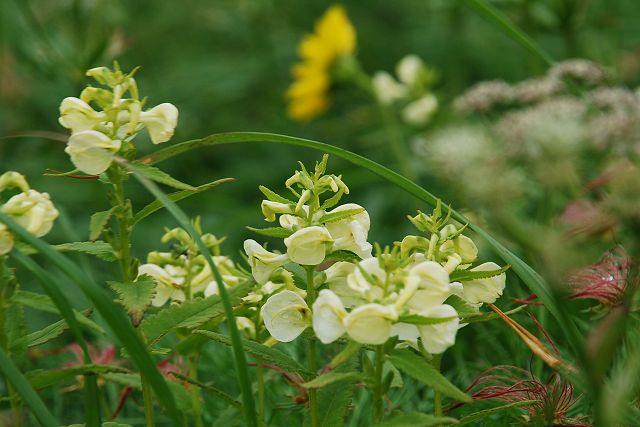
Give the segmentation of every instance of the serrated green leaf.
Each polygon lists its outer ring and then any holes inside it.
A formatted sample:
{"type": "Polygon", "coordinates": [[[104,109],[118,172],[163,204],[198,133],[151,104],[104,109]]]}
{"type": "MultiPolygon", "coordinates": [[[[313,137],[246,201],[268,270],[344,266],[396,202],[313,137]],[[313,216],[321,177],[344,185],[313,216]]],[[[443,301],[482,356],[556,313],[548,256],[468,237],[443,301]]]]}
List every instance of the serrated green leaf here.
{"type": "MultiPolygon", "coordinates": [[[[192,407],[192,403],[191,396],[183,386],[184,385],[169,381],[168,382],[169,389],[175,400],[179,410],[184,413],[189,413],[192,407]]],[[[125,373],[119,373],[107,373],[103,375],[106,380],[127,386],[137,389],[141,389],[141,382],[139,374],[125,373]]]]}
{"type": "Polygon", "coordinates": [[[483,279],[492,277],[497,276],[504,273],[512,266],[507,265],[497,270],[487,271],[456,270],[450,274],[450,280],[452,283],[456,281],[461,282],[479,279],[483,279]]]}
{"type": "MultiPolygon", "coordinates": [[[[319,409],[318,426],[323,427],[342,427],[350,405],[352,400],[355,384],[340,382],[336,382],[318,390],[318,405],[319,409]]],[[[357,367],[357,362],[353,359],[352,361],[338,368],[336,372],[341,373],[354,372],[357,367]]],[[[307,416],[305,421],[309,421],[307,416]]]]}
{"type": "MultiPolygon", "coordinates": [[[[148,345],[152,345],[158,341],[164,336],[178,328],[195,328],[214,318],[219,317],[224,315],[224,310],[220,297],[216,295],[208,298],[196,298],[182,303],[178,305],[172,305],[163,309],[155,315],[149,316],[142,321],[139,328],[146,339],[148,345]]],[[[253,284],[253,281],[246,281],[229,289],[229,295],[233,305],[239,304],[242,297],[244,297],[253,284]]]]}
{"type": "Polygon", "coordinates": [[[97,239],[103,231],[107,225],[116,208],[112,207],[111,209],[104,211],[97,212],[92,215],[90,219],[90,224],[89,228],[90,232],[89,238],[92,242],[97,239]]]}
{"type": "Polygon", "coordinates": [[[458,424],[458,420],[451,417],[438,417],[428,414],[414,412],[409,413],[399,413],[390,417],[379,424],[375,425],[378,427],[425,427],[458,424]]]}
{"type": "Polygon", "coordinates": [[[21,347],[19,346],[34,347],[46,343],[60,336],[68,327],[64,319],[56,322],[20,338],[12,343],[12,347],[21,347]]]}
{"type": "MultiPolygon", "coordinates": [[[[235,181],[233,178],[224,178],[209,183],[198,186],[193,190],[184,190],[175,192],[167,195],[172,201],[176,202],[196,194],[198,194],[223,184],[235,181]]],[[[159,200],[155,200],[136,212],[132,220],[132,225],[136,224],[143,219],[163,208],[162,204],[159,200]]]]}
{"type": "Polygon", "coordinates": [[[97,240],[98,241],[78,242],[66,243],[52,246],[57,250],[61,252],[79,252],[95,256],[105,261],[116,261],[117,258],[111,246],[107,243],[103,241],[97,240]]]}
{"type": "MultiPolygon", "coordinates": [[[[61,314],[50,297],[46,295],[28,291],[17,290],[12,297],[12,302],[37,310],[55,314],[61,314]]],[[[92,331],[99,334],[104,334],[105,332],[103,328],[83,314],[75,310],[73,311],[78,322],[92,331]]]]}
{"type": "Polygon", "coordinates": [[[404,323],[414,324],[419,325],[432,325],[436,324],[445,323],[457,318],[457,316],[435,318],[431,317],[426,317],[415,314],[407,314],[399,317],[398,321],[404,323]]]}
{"type": "Polygon", "coordinates": [[[86,364],[62,369],[53,369],[32,371],[27,374],[27,378],[34,389],[42,389],[51,386],[69,378],[90,373],[97,374],[102,374],[114,372],[121,373],[125,373],[129,371],[121,367],[111,365],[91,364],[86,364]]]}
{"type": "Polygon", "coordinates": [[[390,362],[397,368],[404,373],[447,396],[462,402],[471,402],[471,397],[469,396],[454,385],[437,370],[422,357],[415,354],[409,350],[400,350],[392,354],[389,358],[390,362]]]}
{"type": "Polygon", "coordinates": [[[264,228],[260,229],[247,226],[246,228],[252,231],[261,235],[272,237],[282,238],[286,238],[293,234],[293,231],[282,227],[272,227],[264,228]]]}
{"type": "Polygon", "coordinates": [[[107,282],[110,286],[118,295],[118,302],[125,307],[132,319],[134,326],[138,325],[156,293],[156,284],[153,278],[147,275],[142,275],[133,282],[124,283],[118,282],[107,282]]]}
{"type": "Polygon", "coordinates": [[[510,409],[529,405],[539,403],[539,401],[533,400],[524,400],[526,401],[521,401],[507,404],[496,407],[483,410],[473,413],[464,417],[460,419],[458,425],[461,426],[477,421],[497,413],[510,409]]]}
{"type": "Polygon", "coordinates": [[[480,315],[482,315],[478,307],[473,306],[466,301],[460,297],[456,295],[452,295],[443,303],[449,305],[453,307],[461,318],[465,318],[480,315]]]}
{"type": "Polygon", "coordinates": [[[332,252],[325,257],[324,262],[330,261],[343,262],[357,262],[361,260],[359,256],[352,252],[344,250],[332,252]]]}
{"type": "Polygon", "coordinates": [[[176,189],[181,190],[196,191],[196,187],[191,186],[176,179],[160,169],[141,162],[133,162],[137,172],[152,181],[169,186],[176,189]]]}
{"type": "Polygon", "coordinates": [[[362,374],[355,372],[339,372],[333,371],[328,373],[321,375],[303,384],[303,387],[308,388],[321,388],[333,383],[338,382],[360,382],[365,380],[362,374]]]}
{"type": "MultiPolygon", "coordinates": [[[[308,376],[310,373],[301,365],[289,356],[278,350],[261,344],[256,342],[243,340],[243,348],[245,352],[255,357],[259,357],[268,362],[278,366],[288,372],[297,372],[308,376]]],[[[202,335],[207,338],[225,345],[230,346],[231,342],[228,336],[211,331],[201,330],[195,330],[194,333],[202,335]]]]}
{"type": "Polygon", "coordinates": [[[336,212],[329,213],[322,216],[319,220],[319,222],[324,224],[329,223],[335,222],[346,219],[365,211],[365,208],[357,208],[355,209],[349,209],[336,212]]]}
{"type": "Polygon", "coordinates": [[[210,384],[206,384],[195,380],[190,377],[181,374],[177,372],[173,372],[171,374],[180,379],[196,386],[200,388],[204,391],[210,392],[223,400],[234,407],[239,408],[242,406],[241,402],[235,399],[223,391],[215,387],[210,384]]]}
{"type": "Polygon", "coordinates": [[[274,192],[268,188],[264,186],[260,185],[259,189],[265,196],[268,200],[281,203],[294,205],[297,203],[296,202],[288,199],[274,192]]]}

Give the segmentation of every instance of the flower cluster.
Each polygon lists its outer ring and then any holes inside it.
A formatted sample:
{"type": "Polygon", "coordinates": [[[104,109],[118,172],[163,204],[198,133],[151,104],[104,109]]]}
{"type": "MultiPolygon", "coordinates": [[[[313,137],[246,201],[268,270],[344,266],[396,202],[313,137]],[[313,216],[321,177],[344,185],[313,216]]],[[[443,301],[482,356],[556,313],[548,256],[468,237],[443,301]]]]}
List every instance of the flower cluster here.
{"type": "Polygon", "coordinates": [[[163,103],[143,111],[146,99],[140,99],[136,82],[134,78],[135,70],[128,74],[123,73],[116,64],[114,72],[104,66],[88,70],[86,75],[95,79],[103,88],[89,86],[82,91],[79,98],[67,97],[61,102],[59,123],[72,132],[65,150],[70,156],[72,163],[82,172],[93,175],[101,174],[108,169],[117,153],[124,154],[133,150],[132,141],[139,131],[146,128],[153,143],[158,144],[168,141],[173,135],[178,119],[178,109],[170,103],[163,103]]]}
{"type": "Polygon", "coordinates": [[[373,90],[378,101],[384,105],[389,105],[397,103],[403,105],[401,114],[402,118],[407,124],[415,126],[422,126],[428,123],[438,107],[438,101],[436,97],[429,89],[437,77],[435,71],[427,67],[420,58],[415,55],[407,55],[397,64],[396,69],[397,80],[391,75],[383,70],[375,73],[372,79],[373,90]]]}
{"type": "MultiPolygon", "coordinates": [[[[156,292],[151,304],[157,307],[165,305],[167,301],[180,302],[190,299],[197,294],[207,297],[219,294],[218,284],[205,257],[199,250],[195,242],[183,228],[174,228],[166,232],[161,239],[162,243],[174,241],[170,251],[164,252],[154,251],[149,253],[147,257],[147,263],[139,266],[138,271],[139,276],[146,275],[150,276],[156,284],[156,292]]],[[[221,274],[225,287],[233,287],[246,278],[246,274],[236,266],[230,258],[220,254],[220,245],[224,239],[217,239],[213,234],[201,234],[202,241],[210,248],[214,262],[221,274]]],[[[195,220],[195,228],[200,230],[199,220],[195,220]]]]}
{"type": "Polygon", "coordinates": [[[356,33],[342,6],[331,6],[316,24],[314,33],[304,37],[299,46],[299,56],[303,61],[293,66],[292,73],[295,80],[288,90],[289,107],[288,111],[291,118],[302,121],[309,120],[321,114],[328,106],[329,102],[327,93],[331,84],[333,68],[339,59],[353,55],[356,45],[356,33]]]}
{"type": "MultiPolygon", "coordinates": [[[[15,188],[21,191],[9,198],[6,202],[2,203],[2,199],[0,197],[0,212],[9,216],[28,231],[37,237],[41,237],[49,233],[59,213],[51,201],[48,193],[42,193],[30,188],[24,176],[14,171],[10,171],[0,175],[0,194],[8,189],[15,188]]],[[[14,237],[5,224],[0,224],[0,256],[4,255],[10,252],[14,245],[14,237]]]]}
{"type": "Polygon", "coordinates": [[[333,342],[345,335],[357,343],[377,345],[385,343],[392,335],[412,345],[420,343],[429,353],[441,353],[454,344],[461,318],[455,308],[445,302],[452,297],[468,308],[495,301],[502,293],[505,285],[505,271],[492,262],[470,268],[477,257],[477,249],[472,240],[462,234],[464,230],[448,223],[448,217],[442,217],[439,204],[432,215],[420,214],[410,219],[425,236],[407,236],[392,248],[376,246],[376,254],[372,257],[372,245],[367,241],[370,224],[369,214],[362,207],[349,203],[332,208],[348,190],[340,176],[325,175],[327,155],[311,174],[302,166],[285,184],[299,200],[289,200],[263,187],[262,191],[269,199],[262,201],[262,211],[267,221],[275,221],[277,216],[281,226],[256,231],[273,236],[285,236],[286,253],[270,252],[254,240],[246,240],[245,247],[254,279],[265,289],[267,285],[272,292],[261,308],[261,316],[268,331],[277,341],[290,342],[310,326],[320,341],[326,344],[333,342]],[[272,280],[296,271],[295,263],[307,270],[306,290],[299,289],[292,280],[285,286],[274,287],[272,280]],[[320,195],[326,192],[334,193],[322,203],[320,195]]]}

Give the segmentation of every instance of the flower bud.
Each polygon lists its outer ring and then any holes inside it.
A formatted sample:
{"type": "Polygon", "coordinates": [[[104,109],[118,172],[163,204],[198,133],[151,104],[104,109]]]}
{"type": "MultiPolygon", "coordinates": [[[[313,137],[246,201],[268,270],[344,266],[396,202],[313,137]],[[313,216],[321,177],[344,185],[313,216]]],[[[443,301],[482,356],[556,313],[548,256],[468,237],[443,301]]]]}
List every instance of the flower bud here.
{"type": "Polygon", "coordinates": [[[266,221],[271,222],[275,221],[276,217],[276,214],[293,214],[294,212],[291,205],[284,203],[276,202],[268,200],[263,200],[261,204],[262,212],[265,217],[266,221]]]}
{"type": "Polygon", "coordinates": [[[5,204],[0,207],[0,211],[11,216],[20,225],[37,237],[41,237],[47,234],[51,230],[54,220],[58,217],[59,213],[51,201],[48,193],[42,193],[31,189],[24,193],[17,194],[10,198],[5,204]]]}
{"type": "Polygon", "coordinates": [[[8,171],[1,175],[0,176],[0,192],[1,192],[8,188],[19,188],[22,192],[26,192],[29,190],[29,186],[24,176],[18,172],[12,171],[8,171]]]}
{"type": "Polygon", "coordinates": [[[478,250],[474,242],[468,237],[460,234],[458,237],[448,240],[441,245],[439,249],[440,253],[446,256],[449,255],[456,254],[460,256],[462,264],[467,264],[476,260],[478,254],[478,250]]]}
{"type": "Polygon", "coordinates": [[[14,243],[14,239],[12,233],[10,232],[5,224],[0,224],[0,256],[5,255],[9,253],[13,247],[14,243]]]}
{"type": "Polygon", "coordinates": [[[418,83],[419,83],[422,77],[421,75],[424,74],[425,68],[423,61],[417,55],[407,55],[397,64],[396,73],[400,81],[406,85],[413,86],[418,83]]]}
{"type": "Polygon", "coordinates": [[[389,73],[383,71],[379,71],[374,74],[372,80],[373,90],[379,102],[385,105],[389,105],[396,101],[404,98],[408,95],[406,87],[395,80],[389,73]]]}
{"type": "Polygon", "coordinates": [[[434,94],[430,93],[411,103],[404,108],[402,112],[402,118],[407,124],[415,126],[422,126],[427,124],[438,108],[438,101],[434,94]]]}

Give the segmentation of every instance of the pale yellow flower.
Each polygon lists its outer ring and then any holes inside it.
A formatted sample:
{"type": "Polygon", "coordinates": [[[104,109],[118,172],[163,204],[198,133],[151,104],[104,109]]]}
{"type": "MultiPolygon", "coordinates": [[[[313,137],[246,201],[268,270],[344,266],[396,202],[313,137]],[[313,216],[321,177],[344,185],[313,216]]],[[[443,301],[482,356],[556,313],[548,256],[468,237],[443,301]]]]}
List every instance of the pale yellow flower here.
{"type": "Polygon", "coordinates": [[[322,113],[329,106],[328,91],[331,83],[330,70],[338,57],[352,55],[356,46],[356,33],[342,6],[334,5],[328,9],[316,24],[314,33],[305,36],[300,43],[298,52],[302,62],[295,65],[292,70],[295,80],[288,90],[286,95],[289,100],[289,116],[295,120],[304,121],[312,119],[322,113]]]}

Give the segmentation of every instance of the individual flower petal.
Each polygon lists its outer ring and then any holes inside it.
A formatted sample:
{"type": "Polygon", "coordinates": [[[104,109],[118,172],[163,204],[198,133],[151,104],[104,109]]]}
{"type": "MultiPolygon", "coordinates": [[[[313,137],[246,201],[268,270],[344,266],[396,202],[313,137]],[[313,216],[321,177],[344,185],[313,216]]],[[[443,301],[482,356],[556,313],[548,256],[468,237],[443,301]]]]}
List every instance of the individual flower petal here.
{"type": "Polygon", "coordinates": [[[342,320],[348,315],[339,297],[330,290],[322,289],[313,305],[313,328],[317,337],[322,343],[327,344],[333,342],[345,333],[345,327],[342,320]]]}
{"type": "Polygon", "coordinates": [[[326,274],[326,283],[330,290],[334,292],[341,300],[345,307],[350,307],[362,303],[361,294],[355,291],[348,285],[347,280],[348,275],[352,273],[356,267],[356,265],[349,262],[337,262],[323,272],[326,274]]]}
{"type": "Polygon", "coordinates": [[[310,311],[305,301],[297,294],[289,290],[285,290],[281,292],[271,296],[265,303],[261,309],[261,315],[265,325],[270,334],[277,340],[281,342],[288,342],[292,341],[300,335],[310,324],[310,311]]]}
{"type": "Polygon", "coordinates": [[[31,189],[26,192],[17,194],[10,198],[0,209],[4,213],[9,215],[20,225],[37,237],[41,237],[47,234],[51,229],[56,218],[60,214],[51,201],[48,193],[41,193],[35,190],[31,189]]]}
{"type": "Polygon", "coordinates": [[[445,304],[427,309],[420,312],[421,316],[432,318],[452,318],[442,323],[438,323],[426,325],[418,325],[418,329],[425,349],[432,354],[439,354],[443,352],[448,348],[454,345],[457,332],[459,325],[459,319],[458,314],[452,306],[445,304]]]}
{"type": "Polygon", "coordinates": [[[397,314],[393,306],[385,306],[378,304],[366,304],[352,310],[344,319],[344,324],[351,339],[362,344],[378,345],[386,342],[391,334],[391,329],[393,321],[397,320],[397,314]]]}
{"type": "MultiPolygon", "coordinates": [[[[328,223],[325,225],[334,241],[333,250],[346,250],[354,253],[363,259],[372,257],[372,245],[367,240],[370,227],[370,218],[365,209],[361,212],[356,214],[349,218],[334,222],[328,223]]],[[[354,209],[362,209],[362,207],[356,204],[346,204],[337,207],[328,213],[329,214],[354,209]]]]}
{"type": "Polygon", "coordinates": [[[386,276],[385,271],[380,267],[378,258],[372,257],[363,260],[359,262],[353,272],[347,276],[347,283],[350,288],[363,295],[371,291],[375,285],[384,283],[386,276]],[[370,282],[367,278],[367,276],[372,279],[374,283],[370,282]]]}
{"type": "Polygon", "coordinates": [[[248,260],[252,270],[252,274],[257,283],[262,284],[266,283],[274,270],[285,264],[288,260],[287,254],[279,254],[270,252],[263,248],[259,243],[251,239],[249,239],[244,241],[244,250],[248,257],[248,260]]]}
{"type": "Polygon", "coordinates": [[[80,99],[73,97],[66,97],[62,102],[59,108],[60,112],[59,123],[66,128],[71,130],[74,133],[93,129],[98,124],[105,120],[105,114],[102,112],[97,112],[88,104],[80,99]]]}
{"type": "MultiPolygon", "coordinates": [[[[498,297],[502,295],[506,282],[506,274],[502,272],[502,274],[488,278],[482,279],[477,279],[463,282],[463,289],[464,299],[471,303],[494,303],[498,297]]],[[[492,262],[488,262],[471,269],[470,271],[492,271],[499,270],[500,266],[492,262]]]]}
{"type": "Polygon", "coordinates": [[[114,154],[120,149],[121,141],[117,140],[112,140],[107,136],[102,133],[91,130],[87,130],[72,134],[66,147],[65,152],[70,155],[72,163],[80,170],[85,173],[92,175],[98,175],[107,170],[111,164],[114,158],[114,154]]]}
{"type": "Polygon", "coordinates": [[[167,103],[162,103],[149,110],[140,113],[140,122],[146,126],[152,141],[155,144],[159,144],[170,140],[177,125],[178,117],[178,110],[173,104],[167,103]]]}
{"type": "Polygon", "coordinates": [[[156,307],[164,306],[168,300],[181,301],[185,301],[185,296],[183,291],[176,282],[176,278],[169,273],[166,269],[154,264],[141,264],[138,269],[138,275],[147,275],[153,278],[156,284],[156,292],[151,304],[156,307]]]}
{"type": "Polygon", "coordinates": [[[319,265],[325,258],[328,246],[333,243],[330,233],[323,227],[317,226],[313,226],[298,230],[290,236],[283,240],[287,248],[287,254],[290,260],[301,265],[319,265]]]}
{"type": "Polygon", "coordinates": [[[416,55],[407,55],[397,64],[396,73],[400,81],[406,85],[413,86],[419,82],[420,76],[424,71],[425,67],[423,61],[416,55]]]}
{"type": "Polygon", "coordinates": [[[448,272],[438,263],[431,261],[424,261],[410,268],[407,281],[413,281],[417,283],[418,289],[407,303],[408,307],[413,309],[419,311],[442,304],[451,294],[448,272]]]}

